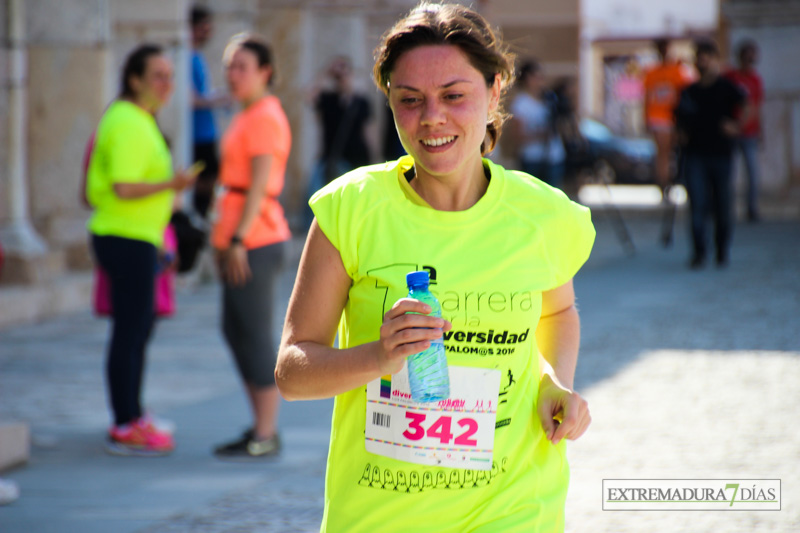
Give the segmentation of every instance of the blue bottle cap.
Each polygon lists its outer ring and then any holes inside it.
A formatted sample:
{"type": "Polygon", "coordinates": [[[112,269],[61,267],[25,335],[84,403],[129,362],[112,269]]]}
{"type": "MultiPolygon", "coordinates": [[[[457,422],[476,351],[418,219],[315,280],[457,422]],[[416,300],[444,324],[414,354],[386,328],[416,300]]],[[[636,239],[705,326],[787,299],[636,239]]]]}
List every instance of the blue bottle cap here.
{"type": "Polygon", "coordinates": [[[425,285],[429,285],[429,273],[426,271],[415,271],[407,274],[406,277],[408,287],[414,286],[425,285]]]}

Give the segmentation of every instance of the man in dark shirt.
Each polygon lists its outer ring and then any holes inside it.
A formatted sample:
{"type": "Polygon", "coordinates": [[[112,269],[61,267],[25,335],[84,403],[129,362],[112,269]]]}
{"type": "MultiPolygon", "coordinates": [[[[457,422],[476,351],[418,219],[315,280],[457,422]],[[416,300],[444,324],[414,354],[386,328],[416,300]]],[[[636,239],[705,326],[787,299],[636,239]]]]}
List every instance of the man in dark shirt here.
{"type": "MultiPolygon", "coordinates": [[[[311,173],[308,184],[308,197],[335,178],[361,166],[372,163],[371,147],[367,140],[371,136],[367,131],[371,126],[371,109],[369,100],[355,90],[351,63],[347,57],[337,55],[317,78],[307,92],[306,100],[315,110],[321,130],[321,154],[311,173]]],[[[313,216],[310,207],[306,206],[304,220],[306,227],[310,226],[313,216]]]]}
{"type": "Polygon", "coordinates": [[[348,59],[344,57],[337,57],[331,63],[327,71],[331,87],[327,89],[320,89],[314,96],[314,107],[320,120],[322,131],[322,151],[320,163],[325,167],[324,184],[341,174],[358,167],[370,164],[371,160],[369,147],[366,138],[366,128],[371,118],[370,102],[365,97],[354,90],[352,78],[352,68],[348,59]]]}
{"type": "Polygon", "coordinates": [[[747,109],[737,116],[737,109],[745,104],[745,95],[736,85],[720,75],[720,57],[717,45],[709,40],[696,44],[696,65],[700,79],[683,90],[675,112],[679,137],[684,155],[684,173],[690,205],[693,251],[690,268],[699,269],[704,265],[706,257],[706,219],[709,212],[713,214],[715,225],[716,261],[718,267],[725,267],[728,262],[734,215],[733,210],[732,157],[735,139],[749,114],[747,109]]]}

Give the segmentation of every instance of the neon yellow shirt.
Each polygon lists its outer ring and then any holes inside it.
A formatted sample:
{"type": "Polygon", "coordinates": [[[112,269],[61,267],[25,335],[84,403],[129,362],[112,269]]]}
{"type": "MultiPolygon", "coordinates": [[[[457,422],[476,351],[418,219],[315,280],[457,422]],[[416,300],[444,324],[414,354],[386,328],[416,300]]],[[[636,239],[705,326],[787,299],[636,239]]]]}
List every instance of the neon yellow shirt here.
{"type": "Polygon", "coordinates": [[[114,236],[149,242],[158,247],[162,246],[164,232],[171,215],[174,191],[168,190],[137,199],[121,199],[113,192],[114,183],[159,183],[171,179],[173,172],[170,152],[153,116],[141,108],[130,102],[119,100],[111,104],[99,123],[87,175],[87,196],[94,210],[87,227],[91,233],[101,236],[114,236]]]}
{"type": "Polygon", "coordinates": [[[432,210],[411,188],[403,174],[414,164],[408,155],[398,161],[359,169],[339,178],[314,195],[310,202],[322,230],[339,251],[352,284],[339,328],[339,343],[342,349],[378,340],[383,316],[398,298],[406,297],[405,273],[414,270],[429,270],[432,279],[431,290],[441,302],[443,316],[453,322],[453,329],[444,336],[449,365],[495,368],[501,371],[491,471],[423,466],[370,453],[365,450],[366,385],[335,397],[322,531],[339,532],[409,531],[426,532],[504,531],[546,532],[563,530],[565,501],[569,475],[564,444],[553,446],[545,437],[535,409],[541,371],[534,333],[541,313],[541,293],[567,283],[588,258],[595,236],[588,209],[572,202],[561,192],[521,172],[509,171],[485,159],[492,176],[486,194],[470,209],[456,213],[432,210]]]}

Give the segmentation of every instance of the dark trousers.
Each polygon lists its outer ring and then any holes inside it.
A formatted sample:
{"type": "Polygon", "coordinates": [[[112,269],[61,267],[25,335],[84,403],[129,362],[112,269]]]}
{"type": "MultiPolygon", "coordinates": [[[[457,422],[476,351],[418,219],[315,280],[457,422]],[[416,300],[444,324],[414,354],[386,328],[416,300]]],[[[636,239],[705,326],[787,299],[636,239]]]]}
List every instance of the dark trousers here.
{"type": "Polygon", "coordinates": [[[727,261],[733,227],[732,157],[728,155],[704,155],[687,153],[684,162],[684,175],[690,204],[691,224],[691,232],[695,257],[704,258],[706,253],[706,221],[710,214],[713,218],[715,225],[715,242],[718,261],[727,261]]]}
{"type": "Polygon", "coordinates": [[[95,256],[99,264],[107,273],[110,279],[112,308],[111,338],[108,347],[106,365],[107,387],[116,425],[126,424],[142,416],[141,393],[145,363],[146,347],[152,331],[155,319],[154,304],[154,290],[157,267],[157,251],[154,245],[141,241],[117,237],[92,235],[92,244],[95,256]]]}
{"type": "Polygon", "coordinates": [[[203,171],[199,174],[195,184],[192,199],[192,204],[196,211],[205,219],[213,202],[214,196],[214,188],[219,172],[219,162],[216,142],[195,143],[194,148],[194,162],[202,161],[206,165],[203,171]]]}
{"type": "Polygon", "coordinates": [[[759,142],[757,138],[753,137],[742,137],[737,140],[737,147],[741,153],[743,161],[745,166],[747,182],[747,209],[748,215],[751,219],[758,216],[758,198],[759,176],[758,156],[759,142]]]}

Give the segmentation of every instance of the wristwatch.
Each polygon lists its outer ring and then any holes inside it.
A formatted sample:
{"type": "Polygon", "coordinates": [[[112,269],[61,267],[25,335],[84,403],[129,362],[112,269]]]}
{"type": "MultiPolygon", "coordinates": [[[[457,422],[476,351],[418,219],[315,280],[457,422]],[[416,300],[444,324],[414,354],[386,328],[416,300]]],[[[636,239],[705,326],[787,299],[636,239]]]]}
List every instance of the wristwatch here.
{"type": "Polygon", "coordinates": [[[236,245],[241,245],[243,241],[241,237],[237,235],[233,235],[230,240],[230,244],[231,246],[236,245]]]}

